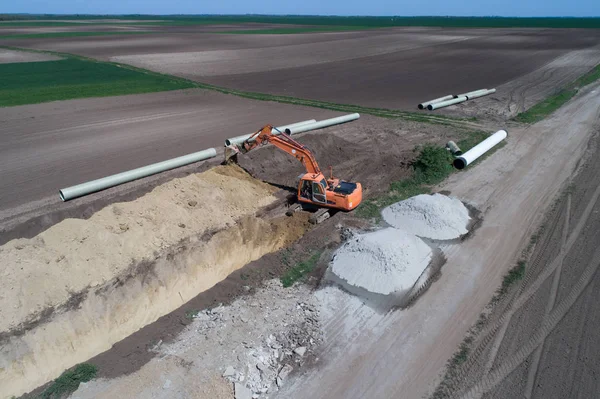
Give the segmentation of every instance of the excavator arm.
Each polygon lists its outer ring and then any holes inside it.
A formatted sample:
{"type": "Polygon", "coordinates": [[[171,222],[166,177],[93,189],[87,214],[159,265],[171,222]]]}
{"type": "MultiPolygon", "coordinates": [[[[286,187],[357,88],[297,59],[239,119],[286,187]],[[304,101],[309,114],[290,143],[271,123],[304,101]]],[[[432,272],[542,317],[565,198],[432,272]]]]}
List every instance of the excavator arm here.
{"type": "Polygon", "coordinates": [[[240,145],[239,151],[245,153],[257,147],[269,143],[293,156],[303,164],[307,172],[313,174],[320,174],[321,171],[317,162],[310,150],[290,137],[290,136],[283,132],[278,136],[273,135],[272,131],[273,127],[271,125],[267,125],[256,132],[240,145]]]}

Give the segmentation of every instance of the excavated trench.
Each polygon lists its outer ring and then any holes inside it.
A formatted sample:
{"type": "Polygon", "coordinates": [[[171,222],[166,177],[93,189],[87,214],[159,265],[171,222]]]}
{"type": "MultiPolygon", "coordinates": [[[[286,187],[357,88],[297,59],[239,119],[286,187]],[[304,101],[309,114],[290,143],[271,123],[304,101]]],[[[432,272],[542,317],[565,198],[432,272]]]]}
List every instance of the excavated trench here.
{"type": "Polygon", "coordinates": [[[0,298],[0,383],[3,398],[23,394],[59,376],[62,371],[109,349],[112,345],[175,309],[227,277],[232,272],[268,253],[276,251],[299,239],[309,227],[306,217],[286,217],[279,210],[274,188],[251,177],[236,166],[220,166],[205,172],[170,181],[134,201],[107,206],[87,220],[68,219],[30,239],[13,240],[0,248],[0,271],[3,277],[0,298]]]}

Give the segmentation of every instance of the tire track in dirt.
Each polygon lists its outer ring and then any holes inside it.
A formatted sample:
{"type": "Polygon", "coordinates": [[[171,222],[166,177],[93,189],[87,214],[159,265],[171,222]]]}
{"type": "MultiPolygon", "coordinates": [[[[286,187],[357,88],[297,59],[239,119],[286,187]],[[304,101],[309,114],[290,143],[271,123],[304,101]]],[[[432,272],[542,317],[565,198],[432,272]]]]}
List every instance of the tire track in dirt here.
{"type": "MultiPolygon", "coordinates": [[[[482,335],[486,335],[498,330],[504,321],[509,322],[515,312],[521,308],[538,290],[541,286],[554,272],[562,262],[562,257],[567,254],[580,234],[600,195],[600,186],[598,186],[584,211],[584,213],[566,242],[564,254],[554,259],[548,268],[543,271],[524,292],[520,293],[513,306],[506,315],[490,328],[485,331],[482,335]]],[[[522,284],[523,288],[527,285],[528,281],[527,276],[522,284]]],[[[538,261],[536,261],[533,266],[537,266],[538,261]]],[[[552,228],[556,228],[556,222],[552,228]]]]}
{"type": "MultiPolygon", "coordinates": [[[[482,352],[493,338],[494,341],[488,361],[485,366],[485,373],[488,373],[492,368],[505,335],[506,331],[515,312],[524,305],[527,301],[520,303],[518,298],[520,297],[530,281],[533,277],[533,273],[540,265],[541,259],[536,258],[526,274],[525,278],[521,282],[517,291],[508,298],[509,303],[504,313],[501,317],[492,327],[485,330],[480,336],[490,337],[479,344],[482,352]]],[[[560,217],[551,219],[548,237],[551,237],[559,224],[560,217]]],[[[539,252],[544,253],[552,241],[548,239],[543,242],[539,252]]],[[[545,280],[545,277],[540,283],[540,287],[545,280]]]]}
{"type": "MultiPolygon", "coordinates": [[[[494,343],[485,365],[483,375],[488,375],[492,369],[507,329],[513,316],[538,290],[546,280],[550,277],[569,251],[579,236],[600,195],[600,185],[592,196],[576,226],[567,241],[568,225],[563,228],[564,250],[552,262],[548,268],[538,275],[531,286],[523,292],[523,289],[531,279],[535,270],[539,265],[541,259],[536,259],[525,278],[521,283],[521,287],[513,295],[505,297],[506,309],[496,323],[495,323],[477,335],[482,338],[476,345],[475,349],[457,374],[452,378],[453,382],[446,387],[444,393],[452,398],[452,393],[460,389],[461,381],[464,381],[478,363],[477,361],[492,341],[494,343]]],[[[552,219],[548,237],[552,235],[562,217],[557,217],[552,219]]],[[[550,240],[543,242],[541,252],[547,250],[550,240]]],[[[569,220],[570,218],[570,205],[569,207],[569,220]]]]}
{"type": "Polygon", "coordinates": [[[597,271],[600,266],[600,248],[595,253],[593,260],[588,265],[575,285],[569,294],[549,315],[544,321],[537,332],[533,336],[522,348],[507,361],[501,365],[489,374],[481,379],[479,383],[472,387],[461,397],[466,399],[479,398],[496,386],[512,373],[518,366],[526,360],[554,329],[574,304],[592,280],[597,271]]]}
{"type": "MultiPolygon", "coordinates": [[[[561,243],[561,251],[559,255],[560,262],[554,274],[551,291],[545,311],[544,318],[547,318],[554,307],[556,299],[565,256],[566,244],[568,236],[570,218],[571,198],[570,192],[567,197],[566,214],[561,243]]],[[[527,399],[531,398],[534,386],[545,341],[545,339],[536,350],[530,367],[528,373],[528,377],[524,395],[527,399]]]]}
{"type": "MultiPolygon", "coordinates": [[[[467,393],[471,394],[478,392],[482,394],[490,390],[510,374],[522,361],[526,360],[537,347],[542,344],[546,337],[561,319],[556,320],[557,314],[562,311],[566,312],[569,309],[564,310],[565,305],[572,297],[574,292],[580,289],[582,290],[586,287],[581,287],[582,282],[590,272],[590,267],[588,267],[567,298],[566,298],[550,313],[532,339],[517,352],[513,357],[490,372],[477,384],[467,393]],[[511,370],[499,379],[498,374],[510,368],[511,370]],[[539,343],[532,347],[532,343],[534,339],[538,339],[539,343]],[[523,357],[524,352],[527,348],[528,354],[523,357]],[[556,323],[550,328],[548,324],[556,323]],[[517,364],[515,359],[521,361],[517,364]],[[540,332],[545,334],[540,337],[540,332]]],[[[587,205],[580,219],[565,243],[564,249],[554,261],[540,274],[529,288],[514,301],[514,306],[488,331],[493,332],[502,326],[502,322],[508,325],[510,320],[516,311],[526,303],[537,291],[547,278],[552,275],[562,262],[562,260],[569,251],[579,236],[600,196],[600,186],[598,186],[587,205]]],[[[490,339],[484,339],[473,357],[474,358],[484,350],[490,339]]],[[[562,231],[569,231],[567,227],[562,231]]],[[[463,397],[476,397],[467,395],[463,397]]],[[[573,302],[578,299],[574,297],[573,302]]],[[[589,281],[584,284],[588,285],[589,281]]]]}

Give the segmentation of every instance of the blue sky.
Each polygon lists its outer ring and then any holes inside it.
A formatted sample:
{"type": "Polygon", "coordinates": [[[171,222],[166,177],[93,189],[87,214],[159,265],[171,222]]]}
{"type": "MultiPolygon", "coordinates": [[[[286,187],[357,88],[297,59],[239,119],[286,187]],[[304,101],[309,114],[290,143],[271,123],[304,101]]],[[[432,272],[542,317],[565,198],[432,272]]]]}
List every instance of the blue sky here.
{"type": "Polygon", "coordinates": [[[402,15],[406,16],[421,15],[486,16],[600,16],[600,0],[428,0],[424,1],[406,0],[208,0],[182,0],[176,1],[154,0],[106,0],[100,1],[86,0],[3,0],[4,4],[0,8],[0,13],[77,13],[100,14],[242,14],[250,13],[259,14],[336,15],[402,15]]]}

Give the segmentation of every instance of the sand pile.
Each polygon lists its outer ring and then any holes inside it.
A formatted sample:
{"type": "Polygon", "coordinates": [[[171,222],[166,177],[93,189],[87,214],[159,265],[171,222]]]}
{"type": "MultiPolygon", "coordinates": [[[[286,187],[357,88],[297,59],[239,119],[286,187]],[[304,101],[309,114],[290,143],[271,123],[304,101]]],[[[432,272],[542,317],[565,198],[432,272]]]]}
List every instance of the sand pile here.
{"type": "Polygon", "coordinates": [[[346,242],[335,254],[331,264],[332,271],[339,277],[354,286],[363,288],[371,292],[386,295],[405,291],[411,288],[430,262],[432,255],[431,249],[419,238],[403,230],[392,228],[387,228],[375,232],[359,235],[346,242]]]}
{"type": "Polygon", "coordinates": [[[420,237],[441,240],[455,239],[468,232],[467,227],[470,220],[469,211],[460,200],[439,194],[431,195],[418,195],[392,205],[382,211],[383,219],[393,227],[406,230],[420,237]]]}
{"type": "Polygon", "coordinates": [[[0,248],[0,331],[7,331],[15,328],[33,314],[42,312],[47,308],[65,303],[74,294],[88,287],[100,285],[125,271],[132,263],[153,259],[156,251],[172,246],[187,237],[221,229],[234,224],[242,216],[251,215],[259,209],[275,200],[272,187],[252,178],[239,167],[231,166],[220,166],[204,172],[173,180],[156,188],[149,194],[130,202],[115,204],[102,209],[87,220],[77,219],[66,219],[31,239],[19,239],[11,241],[0,248]]]}

